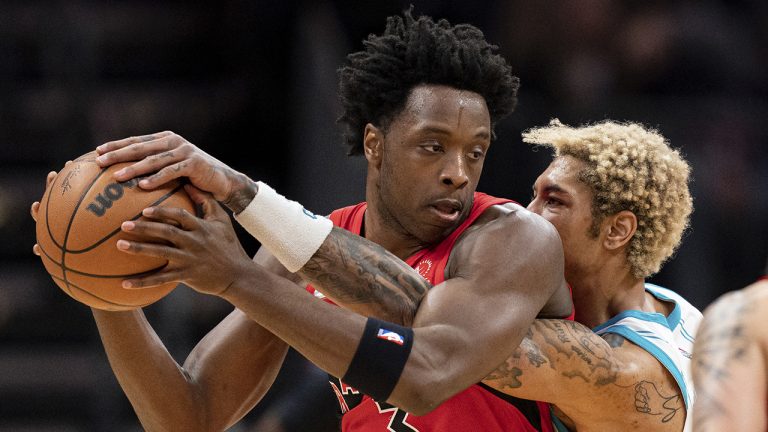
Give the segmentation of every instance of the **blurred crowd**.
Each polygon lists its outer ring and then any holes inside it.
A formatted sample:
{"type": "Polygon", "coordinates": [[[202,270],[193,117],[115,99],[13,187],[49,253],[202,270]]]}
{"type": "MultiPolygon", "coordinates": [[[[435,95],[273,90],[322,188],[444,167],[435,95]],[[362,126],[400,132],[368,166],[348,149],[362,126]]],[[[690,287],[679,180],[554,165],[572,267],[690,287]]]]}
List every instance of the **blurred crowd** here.
{"type": "MultiPolygon", "coordinates": [[[[532,182],[550,158],[520,142],[520,132],[558,118],[569,125],[608,119],[638,121],[656,128],[693,163],[694,212],[691,227],[677,256],[651,281],[674,289],[702,309],[721,293],[744,286],[757,277],[768,254],[768,127],[768,2],[756,0],[716,1],[711,0],[643,1],[575,0],[544,2],[533,0],[437,1],[337,1],[236,0],[203,3],[134,1],[130,2],[48,1],[28,2],[0,1],[0,358],[0,431],[135,430],[140,429],[106,362],[89,310],[66,297],[52,282],[31,252],[35,226],[28,214],[30,203],[42,195],[45,174],[104,141],[163,130],[175,131],[232,166],[270,184],[318,213],[363,200],[365,162],[346,157],[337,126],[336,71],[347,53],[360,48],[365,35],[383,30],[385,18],[414,3],[415,13],[478,25],[511,63],[522,82],[517,110],[499,125],[479,190],[528,203],[532,182]]],[[[303,430],[295,413],[336,403],[322,373],[293,354],[274,391],[237,430],[303,430]]],[[[198,340],[230,310],[227,304],[180,289],[147,310],[148,317],[178,360],[182,360],[198,340]]],[[[240,236],[249,253],[258,245],[246,235],[240,236]]]]}

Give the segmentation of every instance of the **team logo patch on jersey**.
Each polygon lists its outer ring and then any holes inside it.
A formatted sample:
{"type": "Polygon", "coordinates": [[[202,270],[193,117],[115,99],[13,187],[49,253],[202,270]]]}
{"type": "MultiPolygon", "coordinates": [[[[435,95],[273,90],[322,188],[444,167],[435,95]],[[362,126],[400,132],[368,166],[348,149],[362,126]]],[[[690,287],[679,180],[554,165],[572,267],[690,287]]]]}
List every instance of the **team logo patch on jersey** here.
{"type": "Polygon", "coordinates": [[[388,330],[383,328],[378,329],[377,337],[380,339],[395,343],[402,346],[404,343],[404,337],[399,334],[393,331],[388,330]]]}
{"type": "Polygon", "coordinates": [[[425,259],[420,262],[416,268],[419,274],[423,277],[427,279],[430,279],[430,271],[433,265],[433,262],[429,259],[425,259]]]}

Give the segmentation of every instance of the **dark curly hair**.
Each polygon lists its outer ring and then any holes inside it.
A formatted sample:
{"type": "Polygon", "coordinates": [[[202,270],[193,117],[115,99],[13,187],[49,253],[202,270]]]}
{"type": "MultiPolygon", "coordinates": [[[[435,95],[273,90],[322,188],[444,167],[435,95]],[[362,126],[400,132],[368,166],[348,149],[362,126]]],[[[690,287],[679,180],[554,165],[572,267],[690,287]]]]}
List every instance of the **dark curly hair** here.
{"type": "Polygon", "coordinates": [[[483,96],[489,109],[492,130],[497,122],[512,112],[516,104],[516,95],[520,82],[513,74],[505,59],[496,53],[498,47],[487,42],[479,29],[469,24],[461,24],[454,26],[444,19],[435,22],[428,16],[413,17],[410,8],[402,16],[388,16],[386,29],[382,35],[370,35],[364,42],[365,49],[348,55],[346,64],[340,70],[340,96],[343,112],[338,121],[345,126],[344,140],[349,147],[348,155],[363,154],[363,134],[365,125],[370,122],[385,130],[393,119],[403,108],[412,88],[420,84],[438,84],[475,92],[483,96]]]}

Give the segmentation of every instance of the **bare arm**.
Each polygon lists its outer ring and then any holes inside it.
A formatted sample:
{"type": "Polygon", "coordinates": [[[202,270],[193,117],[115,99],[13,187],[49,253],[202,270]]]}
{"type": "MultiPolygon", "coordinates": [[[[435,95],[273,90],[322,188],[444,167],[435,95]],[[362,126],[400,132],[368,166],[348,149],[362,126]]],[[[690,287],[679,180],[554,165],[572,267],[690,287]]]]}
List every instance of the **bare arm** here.
{"type": "MultiPolygon", "coordinates": [[[[263,396],[273,383],[287,350],[286,344],[237,310],[233,311],[196,346],[182,366],[177,365],[140,310],[127,312],[109,312],[94,310],[94,315],[108,358],[117,378],[135,410],[144,428],[153,431],[195,431],[224,430],[244,416],[263,396]]],[[[255,259],[263,263],[270,263],[269,253],[260,252],[255,259]]]]}
{"type": "Polygon", "coordinates": [[[697,335],[694,352],[693,373],[697,399],[693,412],[694,418],[694,430],[698,432],[730,430],[765,430],[768,425],[766,414],[768,407],[767,384],[768,380],[766,356],[768,349],[768,339],[765,333],[764,319],[768,304],[768,281],[761,281],[741,291],[727,294],[718,300],[705,311],[704,320],[697,335]]]}
{"type": "Polygon", "coordinates": [[[365,316],[372,316],[388,321],[408,326],[412,324],[419,304],[432,285],[404,262],[380,246],[335,226],[320,248],[298,273],[336,303],[365,316]]]}
{"type": "MultiPolygon", "coordinates": [[[[93,309],[93,314],[109,360],[117,378],[145,428],[154,431],[170,430],[201,431],[226,429],[246,414],[261,398],[271,386],[285,356],[287,345],[236,309],[195,347],[182,366],[176,363],[140,310],[125,312],[110,312],[93,309]]],[[[298,278],[290,274],[265,250],[261,250],[253,259],[272,271],[298,282],[298,278]]],[[[34,202],[29,210],[36,221],[40,202],[34,202]]],[[[229,232],[217,237],[232,241],[235,233],[229,232]]],[[[52,183],[56,173],[51,171],[47,177],[47,188],[52,183]]],[[[40,256],[39,245],[35,244],[32,251],[40,256]]]]}
{"type": "Polygon", "coordinates": [[[647,429],[681,431],[685,420],[685,409],[682,394],[672,376],[648,353],[617,335],[610,334],[604,339],[579,323],[560,320],[536,320],[515,353],[485,379],[484,383],[502,392],[516,397],[553,403],[577,424],[588,424],[594,431],[597,425],[607,430],[613,430],[622,425],[634,424],[647,429]]]}
{"type": "MultiPolygon", "coordinates": [[[[410,412],[417,414],[427,412],[452,395],[481,380],[514,351],[538,312],[557,289],[564,288],[561,243],[553,227],[532,213],[522,211],[508,214],[471,233],[454,250],[455,257],[451,279],[431,289],[422,302],[413,325],[415,335],[411,354],[389,401],[410,412]],[[526,255],[508,247],[509,243],[526,245],[526,255]]],[[[205,200],[206,220],[200,220],[188,214],[159,213],[158,218],[176,220],[185,230],[172,235],[173,229],[147,226],[143,234],[167,240],[177,247],[132,243],[127,251],[135,253],[158,254],[171,258],[170,270],[135,282],[140,285],[166,282],[168,277],[179,277],[196,289],[223,297],[332,375],[343,377],[357,348],[365,323],[363,316],[316,301],[292,283],[257,266],[240,264],[231,252],[225,261],[215,259],[224,252],[218,252],[210,236],[203,233],[213,224],[228,223],[228,218],[209,200],[205,200]],[[217,269],[216,280],[224,280],[209,292],[210,284],[200,284],[198,278],[214,278],[209,272],[200,272],[201,262],[217,261],[209,267],[217,269]]]]}

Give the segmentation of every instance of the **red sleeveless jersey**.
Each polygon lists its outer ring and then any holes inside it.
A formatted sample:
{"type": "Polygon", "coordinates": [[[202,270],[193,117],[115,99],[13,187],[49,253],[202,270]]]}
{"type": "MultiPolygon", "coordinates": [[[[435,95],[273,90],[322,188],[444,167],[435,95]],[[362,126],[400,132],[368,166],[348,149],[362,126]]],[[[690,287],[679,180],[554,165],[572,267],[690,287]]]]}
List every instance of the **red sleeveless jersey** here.
{"type": "MultiPolygon", "coordinates": [[[[427,415],[415,416],[386,403],[375,401],[333,377],[330,384],[340,403],[342,416],[342,432],[420,431],[480,431],[487,432],[496,431],[553,432],[549,405],[542,402],[533,402],[515,398],[496,391],[480,383],[472,386],[449,399],[427,415]]],[[[482,193],[475,193],[472,209],[467,219],[443,241],[433,247],[420,250],[405,261],[435,286],[445,280],[444,272],[452,249],[459,236],[490,206],[512,202],[507,199],[496,198],[482,193]]],[[[329,217],[335,225],[360,235],[367,203],[363,203],[334,211],[329,217]]],[[[309,286],[307,290],[322,299],[321,294],[309,286]]]]}

